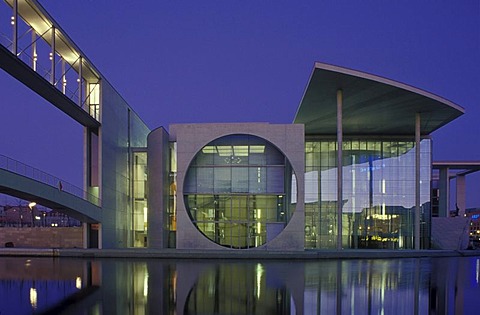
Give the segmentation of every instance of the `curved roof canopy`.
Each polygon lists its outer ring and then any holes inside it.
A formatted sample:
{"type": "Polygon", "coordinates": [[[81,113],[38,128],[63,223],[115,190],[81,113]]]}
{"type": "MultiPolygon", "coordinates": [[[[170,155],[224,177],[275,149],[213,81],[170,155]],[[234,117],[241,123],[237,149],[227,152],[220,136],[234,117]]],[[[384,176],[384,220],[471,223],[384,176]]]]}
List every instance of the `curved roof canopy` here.
{"type": "Polygon", "coordinates": [[[429,134],[463,114],[463,108],[443,98],[411,86],[373,75],[353,70],[317,62],[293,122],[305,124],[305,134],[320,134],[331,135],[336,134],[337,98],[337,90],[341,89],[343,93],[343,134],[348,135],[360,134],[365,135],[410,135],[415,133],[415,115],[418,111],[421,115],[421,134],[429,134]]]}

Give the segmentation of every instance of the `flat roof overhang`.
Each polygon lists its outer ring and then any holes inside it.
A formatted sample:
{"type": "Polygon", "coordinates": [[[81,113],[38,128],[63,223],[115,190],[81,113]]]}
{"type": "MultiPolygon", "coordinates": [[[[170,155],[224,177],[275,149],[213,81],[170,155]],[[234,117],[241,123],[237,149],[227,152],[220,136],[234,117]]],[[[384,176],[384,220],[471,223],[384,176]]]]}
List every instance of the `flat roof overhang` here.
{"type": "Polygon", "coordinates": [[[480,171],[480,161],[436,161],[432,163],[432,169],[436,170],[447,169],[451,172],[449,176],[451,178],[455,177],[459,175],[466,175],[480,171]]]}
{"type": "Polygon", "coordinates": [[[417,88],[384,78],[354,70],[317,62],[315,66],[294,119],[294,123],[305,124],[305,134],[335,135],[337,130],[336,122],[337,112],[337,92],[340,88],[343,92],[343,135],[413,135],[415,131],[415,119],[416,113],[420,113],[421,121],[421,135],[427,135],[460,116],[465,112],[463,108],[445,99],[417,88]]]}

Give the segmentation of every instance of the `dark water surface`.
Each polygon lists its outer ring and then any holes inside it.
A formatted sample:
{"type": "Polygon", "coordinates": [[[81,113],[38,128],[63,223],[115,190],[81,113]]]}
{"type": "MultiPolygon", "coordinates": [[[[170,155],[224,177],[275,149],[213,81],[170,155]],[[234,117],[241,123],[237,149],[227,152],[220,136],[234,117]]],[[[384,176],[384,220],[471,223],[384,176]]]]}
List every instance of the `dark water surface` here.
{"type": "Polygon", "coordinates": [[[19,258],[1,257],[0,262],[0,315],[11,314],[478,314],[480,295],[480,257],[445,258],[357,260],[284,261],[184,260],[80,259],[58,258],[19,258]]]}

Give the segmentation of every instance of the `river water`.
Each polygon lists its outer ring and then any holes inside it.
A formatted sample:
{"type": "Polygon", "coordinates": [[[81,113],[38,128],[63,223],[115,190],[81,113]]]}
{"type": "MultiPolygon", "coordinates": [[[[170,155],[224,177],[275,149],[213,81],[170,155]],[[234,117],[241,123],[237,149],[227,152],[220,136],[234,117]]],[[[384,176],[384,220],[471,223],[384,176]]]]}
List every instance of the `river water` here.
{"type": "Polygon", "coordinates": [[[480,257],[436,258],[418,258],[359,260],[276,261],[217,260],[105,259],[27,258],[0,257],[0,314],[237,314],[478,314],[480,295],[480,257]]]}

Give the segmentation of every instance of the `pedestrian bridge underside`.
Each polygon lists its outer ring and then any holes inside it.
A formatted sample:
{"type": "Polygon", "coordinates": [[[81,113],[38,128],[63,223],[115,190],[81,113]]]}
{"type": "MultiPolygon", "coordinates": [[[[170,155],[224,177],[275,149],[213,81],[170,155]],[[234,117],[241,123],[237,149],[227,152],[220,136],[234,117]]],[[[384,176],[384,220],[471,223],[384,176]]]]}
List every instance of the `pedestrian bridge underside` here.
{"type": "Polygon", "coordinates": [[[0,193],[6,194],[36,203],[63,213],[71,217],[86,223],[96,223],[101,222],[101,208],[97,206],[89,201],[68,192],[62,190],[61,187],[54,187],[50,185],[9,171],[4,169],[0,169],[0,193]]]}

